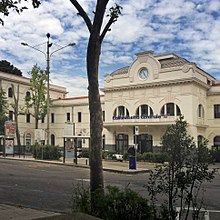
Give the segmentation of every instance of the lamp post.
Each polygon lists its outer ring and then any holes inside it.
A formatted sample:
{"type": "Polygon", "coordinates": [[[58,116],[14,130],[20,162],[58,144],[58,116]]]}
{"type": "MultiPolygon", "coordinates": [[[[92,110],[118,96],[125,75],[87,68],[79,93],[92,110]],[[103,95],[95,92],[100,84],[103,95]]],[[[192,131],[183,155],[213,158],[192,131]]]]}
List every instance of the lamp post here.
{"type": "Polygon", "coordinates": [[[50,99],[49,86],[49,82],[50,66],[50,48],[52,45],[53,44],[49,42],[50,35],[48,32],[47,35],[46,34],[48,40],[47,41],[47,47],[46,58],[47,66],[46,70],[47,74],[47,127],[46,131],[47,135],[47,145],[49,145],[50,129],[50,121],[49,123],[50,115],[50,99]]]}
{"type": "Polygon", "coordinates": [[[49,145],[50,129],[50,115],[49,117],[50,111],[50,95],[49,91],[50,87],[49,83],[50,77],[49,79],[50,71],[50,59],[53,54],[58,51],[70,46],[74,46],[75,44],[76,43],[71,43],[56,50],[51,53],[50,52],[50,47],[52,47],[53,43],[50,43],[49,38],[50,40],[50,33],[47,33],[46,35],[47,39],[47,43],[46,53],[38,49],[38,48],[36,47],[40,45],[34,46],[32,46],[26,43],[22,42],[21,44],[24,46],[26,46],[38,51],[44,54],[46,59],[46,64],[47,82],[47,126],[46,131],[47,135],[46,139],[47,141],[47,145],[49,145]]]}

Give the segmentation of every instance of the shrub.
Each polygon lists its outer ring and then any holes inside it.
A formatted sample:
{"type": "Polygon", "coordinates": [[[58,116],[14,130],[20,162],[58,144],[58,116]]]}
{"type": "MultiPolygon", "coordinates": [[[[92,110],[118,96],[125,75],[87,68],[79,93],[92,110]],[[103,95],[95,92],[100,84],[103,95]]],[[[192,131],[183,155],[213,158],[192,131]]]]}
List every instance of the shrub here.
{"type": "Polygon", "coordinates": [[[72,197],[71,203],[73,212],[78,212],[78,211],[83,213],[90,214],[91,214],[90,194],[90,192],[89,187],[84,185],[83,182],[80,184],[75,185],[77,186],[73,186],[72,197]]]}
{"type": "MultiPolygon", "coordinates": [[[[163,152],[159,152],[155,153],[151,152],[146,152],[142,154],[138,152],[137,151],[136,156],[137,161],[151,162],[154,163],[163,163],[167,161],[168,159],[168,154],[163,152]]],[[[129,154],[128,153],[124,153],[123,158],[124,160],[128,160],[129,156],[129,154]]]]}
{"type": "Polygon", "coordinates": [[[100,197],[95,201],[99,202],[97,203],[98,211],[92,214],[90,206],[91,202],[90,197],[89,188],[87,188],[83,184],[80,188],[79,186],[74,190],[73,199],[73,211],[77,211],[92,215],[101,218],[105,220],[112,220],[125,219],[130,220],[143,219],[147,219],[151,220],[153,215],[152,214],[152,209],[148,204],[148,200],[142,197],[134,191],[128,188],[122,190],[117,187],[113,186],[107,186],[105,195],[101,199],[100,197]]]}
{"type": "Polygon", "coordinates": [[[137,161],[144,161],[144,154],[139,153],[135,154],[137,155],[137,161]]]}
{"type": "MultiPolygon", "coordinates": [[[[141,153],[137,153],[136,155],[137,157],[137,161],[142,161],[156,163],[162,163],[166,162],[168,158],[168,154],[163,152],[154,153],[150,152],[146,152],[142,154],[141,153]]],[[[123,157],[126,161],[128,158],[128,154],[124,154],[124,157],[123,157]]]]}
{"type": "Polygon", "coordinates": [[[115,159],[113,155],[117,153],[114,151],[105,151],[105,149],[102,153],[103,157],[102,155],[103,159],[111,159],[109,160],[115,159]]]}
{"type": "Polygon", "coordinates": [[[211,153],[212,157],[214,162],[220,162],[220,150],[213,150],[211,153]]]}
{"type": "Polygon", "coordinates": [[[34,155],[33,155],[35,159],[52,160],[59,160],[61,156],[61,153],[58,146],[46,145],[35,145],[34,148],[34,155]]]}
{"type": "Polygon", "coordinates": [[[87,158],[89,158],[89,148],[82,148],[82,157],[87,158]]]}
{"type": "Polygon", "coordinates": [[[124,160],[128,160],[129,156],[129,152],[128,154],[127,152],[123,154],[123,158],[124,160]]]}

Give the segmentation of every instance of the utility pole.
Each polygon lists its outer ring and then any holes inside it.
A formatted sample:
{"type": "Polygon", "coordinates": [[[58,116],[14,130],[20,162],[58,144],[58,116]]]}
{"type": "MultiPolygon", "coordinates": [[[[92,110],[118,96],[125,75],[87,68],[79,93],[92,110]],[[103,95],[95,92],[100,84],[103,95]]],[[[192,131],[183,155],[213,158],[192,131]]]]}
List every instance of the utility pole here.
{"type": "Polygon", "coordinates": [[[58,51],[70,46],[75,46],[75,43],[71,43],[56,50],[51,53],[50,52],[50,47],[52,47],[53,43],[50,43],[50,33],[47,33],[46,35],[47,39],[46,46],[47,44],[46,53],[36,47],[40,45],[34,46],[32,46],[26,43],[22,42],[21,44],[24,46],[26,46],[38,51],[44,54],[46,59],[46,65],[47,83],[47,118],[46,135],[46,144],[49,145],[50,141],[49,142],[50,138],[50,59],[52,55],[53,54],[58,51]]]}
{"type": "Polygon", "coordinates": [[[47,44],[46,59],[47,65],[46,69],[47,75],[47,126],[46,131],[47,139],[46,137],[47,143],[47,145],[49,145],[50,133],[50,93],[49,91],[50,87],[49,83],[50,79],[50,48],[52,45],[53,44],[49,42],[50,34],[51,33],[47,33],[47,36],[46,34],[48,41],[47,39],[47,44]]]}

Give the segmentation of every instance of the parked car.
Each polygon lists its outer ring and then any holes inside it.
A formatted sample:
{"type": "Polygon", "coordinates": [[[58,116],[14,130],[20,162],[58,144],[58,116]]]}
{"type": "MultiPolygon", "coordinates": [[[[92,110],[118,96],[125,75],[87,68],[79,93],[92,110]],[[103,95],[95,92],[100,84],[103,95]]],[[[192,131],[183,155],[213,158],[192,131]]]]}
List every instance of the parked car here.
{"type": "Polygon", "coordinates": [[[116,160],[122,162],[123,160],[123,155],[119,154],[113,154],[113,158],[114,156],[116,160]]]}
{"type": "Polygon", "coordinates": [[[77,157],[80,158],[82,157],[82,148],[77,148],[77,157]]]}

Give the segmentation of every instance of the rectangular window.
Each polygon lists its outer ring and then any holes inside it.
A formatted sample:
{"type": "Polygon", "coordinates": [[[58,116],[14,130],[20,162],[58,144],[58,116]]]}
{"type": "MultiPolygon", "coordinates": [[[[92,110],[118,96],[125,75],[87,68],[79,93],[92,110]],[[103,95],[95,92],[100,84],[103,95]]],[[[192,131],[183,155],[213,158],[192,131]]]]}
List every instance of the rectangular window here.
{"type": "Polygon", "coordinates": [[[67,121],[68,122],[70,122],[70,115],[69,111],[66,115],[67,121]]]}
{"type": "Polygon", "coordinates": [[[82,116],[81,112],[78,112],[78,122],[82,122],[82,116]]]}
{"type": "Polygon", "coordinates": [[[215,104],[214,107],[214,118],[220,118],[220,104],[215,104]]]}
{"type": "Polygon", "coordinates": [[[103,122],[105,122],[105,111],[102,111],[103,122]]]}
{"type": "Polygon", "coordinates": [[[77,145],[78,148],[82,148],[82,140],[78,140],[77,145]]]}
{"type": "Polygon", "coordinates": [[[212,85],[212,82],[208,79],[207,78],[207,83],[208,85],[212,85]]]}
{"type": "Polygon", "coordinates": [[[51,123],[54,123],[55,120],[54,113],[51,113],[51,123]]]}
{"type": "Polygon", "coordinates": [[[9,120],[12,121],[13,121],[13,111],[9,111],[9,120]]]}
{"type": "Polygon", "coordinates": [[[45,118],[42,114],[41,123],[44,123],[45,122],[45,118]]]}
{"type": "Polygon", "coordinates": [[[30,123],[30,114],[27,114],[26,117],[26,123],[30,123]]]}
{"type": "Polygon", "coordinates": [[[11,86],[8,90],[8,97],[12,98],[13,96],[13,90],[11,86]]]}

